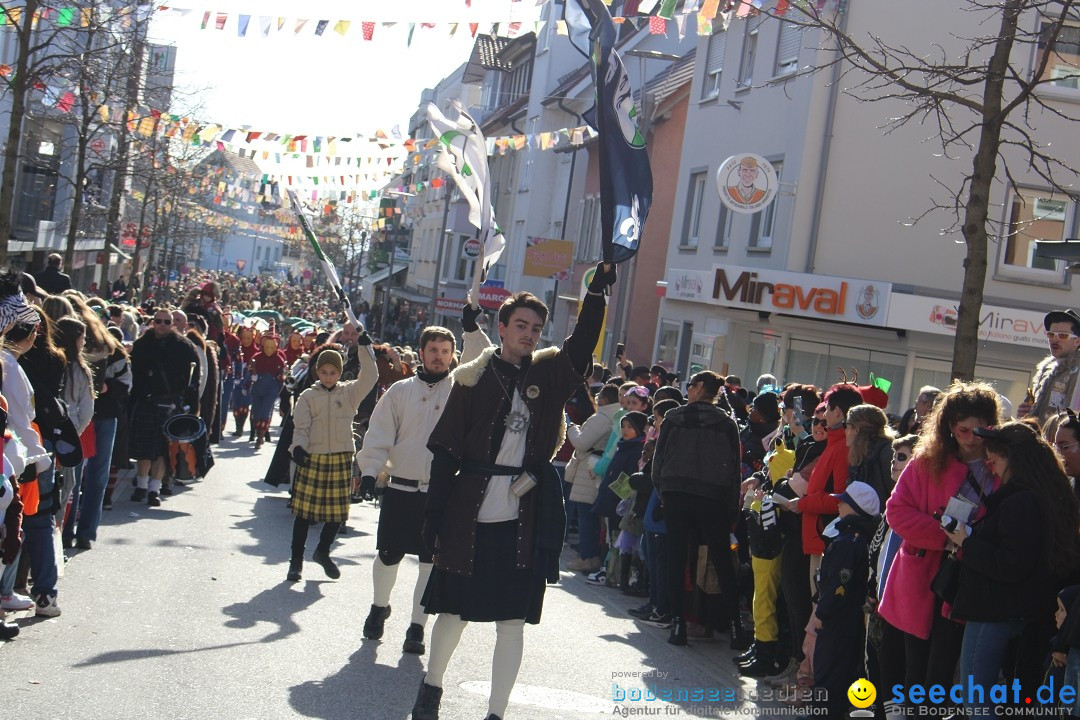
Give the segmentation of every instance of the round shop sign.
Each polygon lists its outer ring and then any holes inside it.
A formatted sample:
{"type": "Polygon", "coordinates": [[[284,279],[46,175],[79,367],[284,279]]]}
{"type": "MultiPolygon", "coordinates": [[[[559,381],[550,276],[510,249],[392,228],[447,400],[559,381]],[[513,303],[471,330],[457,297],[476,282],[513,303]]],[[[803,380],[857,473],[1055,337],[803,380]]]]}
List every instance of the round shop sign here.
{"type": "Polygon", "coordinates": [[[470,260],[474,260],[482,256],[483,250],[483,244],[478,238],[468,238],[462,245],[462,258],[470,260]]]}
{"type": "Polygon", "coordinates": [[[726,207],[735,212],[745,214],[755,213],[767,207],[773,200],[778,189],[778,179],[771,163],[763,157],[752,153],[744,153],[729,157],[721,165],[716,176],[718,192],[721,200],[726,207]]]}

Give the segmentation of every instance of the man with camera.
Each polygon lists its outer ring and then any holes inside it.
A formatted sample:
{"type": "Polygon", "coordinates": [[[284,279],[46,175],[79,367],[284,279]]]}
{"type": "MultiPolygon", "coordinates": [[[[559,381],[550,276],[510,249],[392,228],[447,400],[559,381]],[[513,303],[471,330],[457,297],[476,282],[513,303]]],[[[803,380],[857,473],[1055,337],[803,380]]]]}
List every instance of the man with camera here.
{"type": "Polygon", "coordinates": [[[199,363],[195,348],[190,341],[173,331],[173,315],[168,308],[157,308],[154,314],[150,330],[133,343],[131,357],[133,379],[131,395],[134,401],[130,427],[130,454],[137,461],[136,486],[131,501],[146,501],[150,507],[160,506],[161,479],[164,475],[167,446],[163,426],[168,417],[182,410],[183,405],[198,409],[199,363]]]}

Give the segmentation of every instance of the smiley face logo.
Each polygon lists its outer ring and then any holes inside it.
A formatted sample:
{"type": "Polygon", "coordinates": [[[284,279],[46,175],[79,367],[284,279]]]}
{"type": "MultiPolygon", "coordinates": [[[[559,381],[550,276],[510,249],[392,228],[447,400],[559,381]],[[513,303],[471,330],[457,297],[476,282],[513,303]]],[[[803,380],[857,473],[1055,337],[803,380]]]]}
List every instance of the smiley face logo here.
{"type": "Polygon", "coordinates": [[[849,700],[854,707],[862,709],[867,708],[873,704],[876,698],[876,688],[872,683],[865,679],[860,678],[849,687],[847,695],[849,700]]]}

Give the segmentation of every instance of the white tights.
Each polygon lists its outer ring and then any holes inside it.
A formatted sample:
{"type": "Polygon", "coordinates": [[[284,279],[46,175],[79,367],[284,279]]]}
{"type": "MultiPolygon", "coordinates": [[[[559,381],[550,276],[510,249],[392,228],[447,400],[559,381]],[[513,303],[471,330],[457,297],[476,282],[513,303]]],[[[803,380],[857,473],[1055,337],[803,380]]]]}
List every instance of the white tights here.
{"type": "MultiPolygon", "coordinates": [[[[504,716],[515,681],[519,672],[523,654],[523,636],[524,620],[510,620],[495,622],[497,636],[492,661],[492,673],[488,712],[499,717],[504,716]]],[[[467,623],[457,615],[439,614],[432,629],[428,668],[424,683],[442,688],[444,675],[450,659],[460,640],[467,623]]]]}
{"type": "MultiPolygon", "coordinates": [[[[372,566],[374,593],[373,604],[383,608],[389,604],[392,590],[395,584],[400,564],[388,565],[377,555],[372,566]]],[[[428,616],[424,611],[421,601],[430,575],[433,567],[431,563],[420,563],[416,584],[414,588],[411,619],[411,623],[426,626],[428,616]]]]}

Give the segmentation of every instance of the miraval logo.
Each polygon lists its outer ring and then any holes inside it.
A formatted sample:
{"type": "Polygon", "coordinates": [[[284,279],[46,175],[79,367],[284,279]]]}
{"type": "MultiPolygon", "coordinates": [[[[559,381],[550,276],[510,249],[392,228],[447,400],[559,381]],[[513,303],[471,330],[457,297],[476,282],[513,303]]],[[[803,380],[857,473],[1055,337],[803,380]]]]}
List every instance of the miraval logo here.
{"type": "Polygon", "coordinates": [[[674,288],[677,293],[699,295],[703,292],[703,283],[699,277],[688,275],[683,275],[675,278],[674,288]]]}

